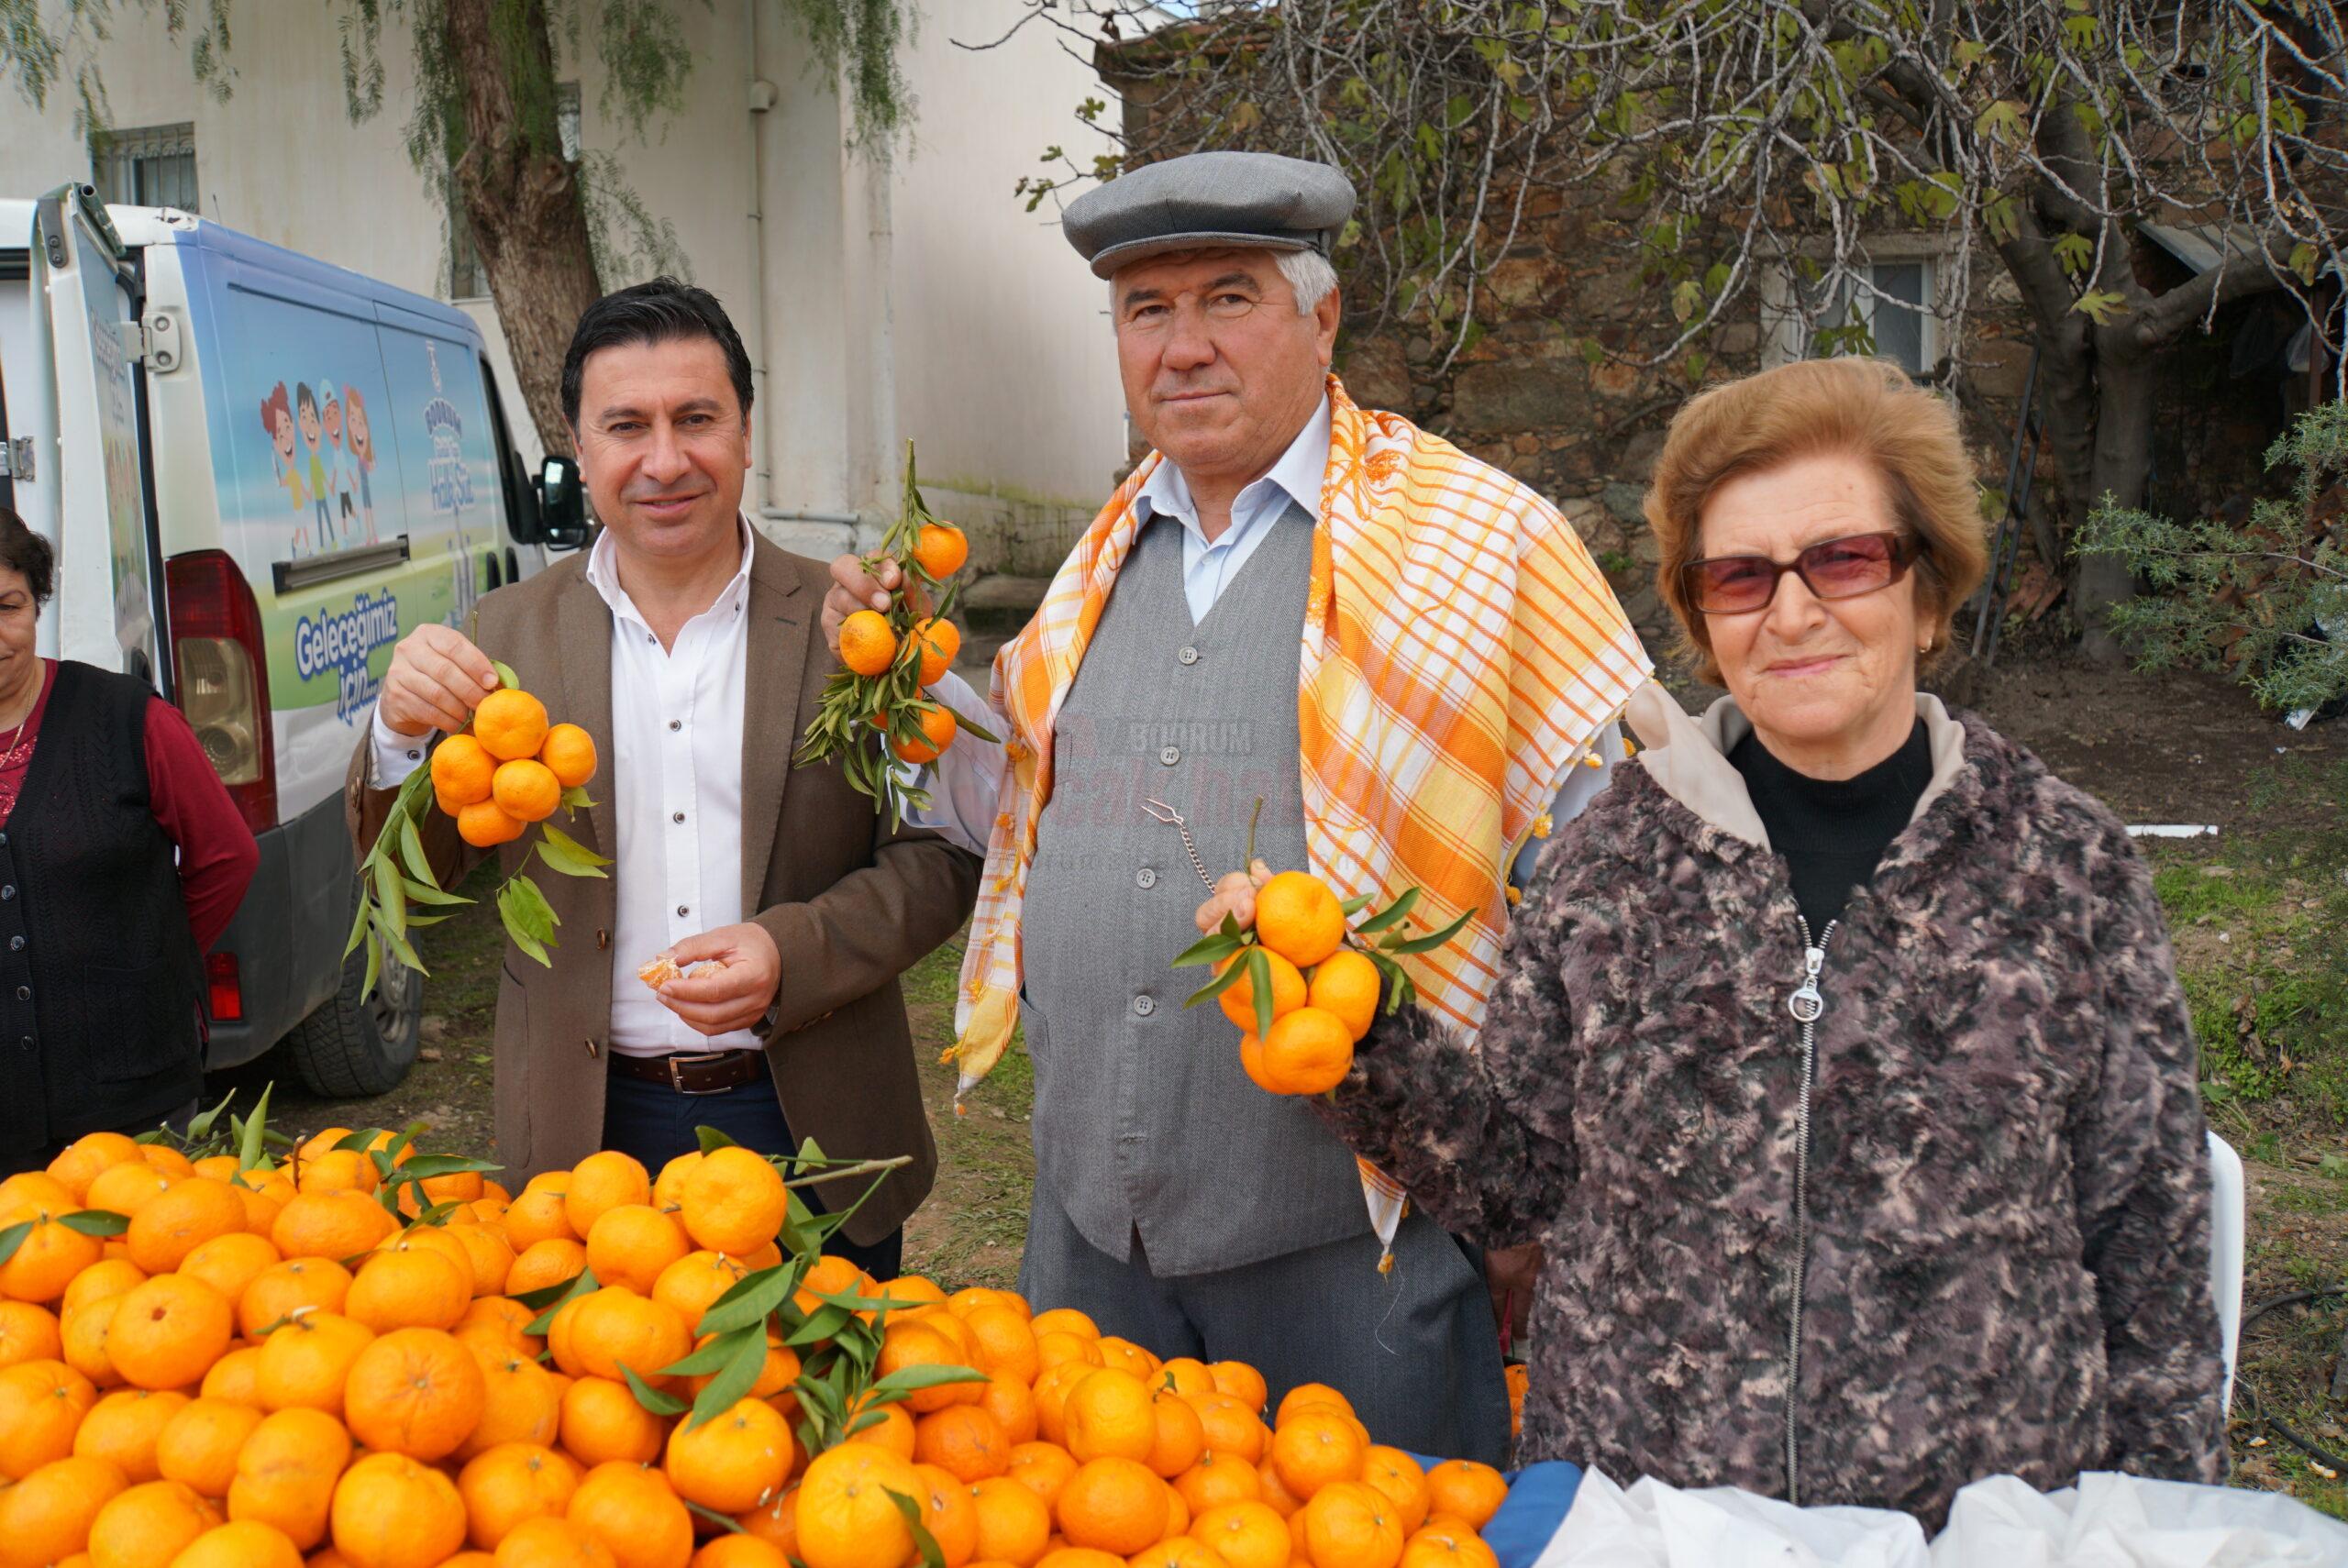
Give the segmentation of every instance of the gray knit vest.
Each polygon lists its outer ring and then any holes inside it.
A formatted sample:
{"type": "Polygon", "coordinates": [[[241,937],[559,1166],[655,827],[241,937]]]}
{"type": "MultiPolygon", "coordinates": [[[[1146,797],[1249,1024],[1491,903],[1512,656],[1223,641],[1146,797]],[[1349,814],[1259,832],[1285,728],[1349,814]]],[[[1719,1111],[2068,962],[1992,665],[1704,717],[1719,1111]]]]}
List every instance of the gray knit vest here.
{"type": "Polygon", "coordinates": [[[1270,1096],[1246,1079],[1238,1059],[1239,1032],[1215,1002],[1181,1005],[1210,972],[1169,966],[1197,936],[1193,913],[1208,893],[1177,831],[1145,809],[1153,799],[1180,812],[1209,875],[1243,867],[1251,810],[1261,798],[1256,853],[1277,869],[1306,867],[1298,713],[1301,638],[1315,522],[1292,503],[1196,626],[1184,592],[1181,525],[1170,517],[1149,522],[1124,564],[1054,725],[1054,790],[1042,817],[1023,911],[1024,1024],[1035,1076],[1033,1131],[1038,1176],[1092,1247],[1124,1260],[1136,1230],[1152,1273],[1183,1276],[1232,1268],[1364,1232],[1369,1227],[1353,1157],[1298,1099],[1270,1096]]]}

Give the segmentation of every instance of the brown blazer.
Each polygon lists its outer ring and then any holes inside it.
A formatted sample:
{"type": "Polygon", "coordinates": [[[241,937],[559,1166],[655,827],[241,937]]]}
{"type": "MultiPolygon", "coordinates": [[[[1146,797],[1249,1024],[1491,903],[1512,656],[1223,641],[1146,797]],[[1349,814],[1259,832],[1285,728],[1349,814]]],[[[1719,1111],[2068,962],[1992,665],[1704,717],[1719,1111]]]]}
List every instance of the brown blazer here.
{"type": "MultiPolygon", "coordinates": [[[[936,1165],[897,977],[958,930],[974,902],[980,862],[930,833],[894,832],[834,766],[793,767],[791,756],[832,668],[818,630],[825,569],[756,537],[749,585],[742,803],[744,908],[775,938],[783,971],[777,1000],[759,1030],[790,1127],[836,1157],[912,1156],[844,1228],[859,1245],[878,1242],[902,1223],[931,1188],[936,1165]]],[[[494,1034],[495,1144],[511,1186],[539,1170],[566,1168],[602,1147],[618,877],[600,878],[534,874],[560,922],[550,969],[506,945],[494,1034]]],[[[589,790],[599,802],[565,829],[598,853],[614,854],[609,607],[586,578],[583,550],[531,580],[491,592],[475,610],[473,639],[546,701],[553,719],[579,723],[593,734],[604,767],[589,790]]],[[[363,734],[347,776],[347,817],[361,856],[372,844],[395,792],[368,789],[370,737],[363,734]]],[[[442,886],[452,888],[482,857],[437,811],[426,812],[423,838],[442,886]]],[[[869,1177],[815,1189],[834,1209],[854,1200],[869,1177]]],[[[499,851],[508,874],[522,857],[510,845],[499,851]]]]}

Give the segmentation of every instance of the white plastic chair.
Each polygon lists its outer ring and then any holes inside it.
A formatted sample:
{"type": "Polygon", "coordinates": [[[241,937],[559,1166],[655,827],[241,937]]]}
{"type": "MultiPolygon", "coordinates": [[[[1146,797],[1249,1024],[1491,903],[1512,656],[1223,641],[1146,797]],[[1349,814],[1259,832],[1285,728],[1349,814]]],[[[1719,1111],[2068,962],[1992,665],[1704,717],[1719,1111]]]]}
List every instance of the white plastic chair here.
{"type": "Polygon", "coordinates": [[[2242,1308],[2245,1240],[2246,1208],[2244,1167],[2237,1152],[2213,1132],[2207,1134],[2212,1177],[2211,1281],[2215,1308],[2221,1328],[2225,1373],[2223,1409],[2231,1410],[2231,1393],[2235,1373],[2242,1308]]]}

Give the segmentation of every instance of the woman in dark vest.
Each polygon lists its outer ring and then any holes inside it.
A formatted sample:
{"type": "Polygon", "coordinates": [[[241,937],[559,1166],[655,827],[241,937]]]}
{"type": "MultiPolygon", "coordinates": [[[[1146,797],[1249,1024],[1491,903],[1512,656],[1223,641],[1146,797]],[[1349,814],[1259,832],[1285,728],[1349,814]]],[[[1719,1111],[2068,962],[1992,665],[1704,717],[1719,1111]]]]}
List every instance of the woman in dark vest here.
{"type": "Polygon", "coordinates": [[[191,1109],[201,1089],[204,1040],[202,953],[227,924],[258,866],[257,844],[183,714],[138,679],[77,662],[45,659],[35,651],[36,623],[53,589],[53,550],[12,511],[0,506],[0,1175],[41,1166],[71,1140],[97,1130],[139,1132],[191,1109]]]}

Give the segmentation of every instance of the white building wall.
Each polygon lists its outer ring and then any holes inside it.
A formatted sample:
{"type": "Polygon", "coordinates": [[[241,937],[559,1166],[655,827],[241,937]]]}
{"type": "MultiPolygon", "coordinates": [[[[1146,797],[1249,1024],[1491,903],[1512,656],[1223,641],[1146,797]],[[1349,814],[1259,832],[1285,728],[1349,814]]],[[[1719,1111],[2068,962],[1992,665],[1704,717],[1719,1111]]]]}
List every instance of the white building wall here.
{"type": "Polygon", "coordinates": [[[895,336],[900,346],[899,425],[916,441],[932,503],[1010,530],[1022,570],[1047,571],[1108,494],[1124,460],[1124,406],[1103,287],[1060,235],[1058,205],[1048,198],[1031,215],[1013,189],[1022,176],[1052,172],[1039,160],[1046,147],[1060,145],[1084,168],[1110,139],[1074,118],[1086,97],[1110,98],[1073,39],[1055,27],[1030,24],[1001,47],[980,52],[958,46],[996,40],[1030,9],[1026,0],[932,0],[907,64],[920,109],[910,156],[901,157],[894,194],[895,336]],[[950,369],[947,376],[920,372],[917,362],[950,369]]]}
{"type": "MultiPolygon", "coordinates": [[[[758,371],[757,462],[748,504],[826,516],[892,513],[902,435],[919,442],[925,474],[945,484],[933,502],[975,525],[981,562],[1004,555],[985,531],[1036,516],[1090,514],[1123,458],[1122,403],[1096,284],[1058,237],[1055,212],[1024,213],[1011,188],[1046,144],[1086,134],[1069,114],[1099,83],[1041,28],[1006,50],[970,54],[953,41],[991,36],[1019,10],[1019,0],[931,0],[906,71],[920,105],[912,145],[900,152],[880,195],[860,159],[843,147],[841,103],[829,83],[808,71],[803,39],[778,0],[719,0],[677,7],[698,60],[684,109],[634,138],[602,111],[603,75],[590,50],[565,71],[580,82],[584,147],[616,153],[630,186],[675,232],[693,281],[717,293],[742,331],[758,371]]],[[[185,52],[148,18],[121,18],[99,57],[116,126],[194,123],[203,215],[264,239],[426,294],[448,294],[446,219],[401,146],[413,99],[413,63],[401,29],[386,29],[384,107],[365,125],[349,122],[340,81],[337,10],[285,4],[234,36],[234,93],[223,103],[193,83],[185,52]]],[[[0,194],[28,195],[91,171],[68,93],[54,93],[43,110],[0,88],[0,194]]],[[[538,455],[489,301],[460,301],[481,322],[525,458],[538,455]]]]}

